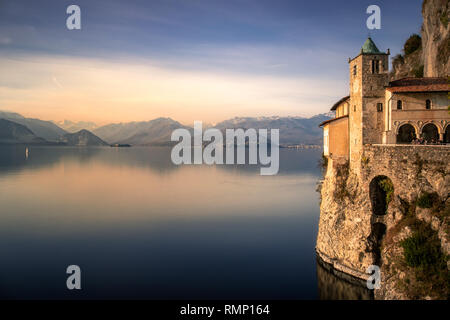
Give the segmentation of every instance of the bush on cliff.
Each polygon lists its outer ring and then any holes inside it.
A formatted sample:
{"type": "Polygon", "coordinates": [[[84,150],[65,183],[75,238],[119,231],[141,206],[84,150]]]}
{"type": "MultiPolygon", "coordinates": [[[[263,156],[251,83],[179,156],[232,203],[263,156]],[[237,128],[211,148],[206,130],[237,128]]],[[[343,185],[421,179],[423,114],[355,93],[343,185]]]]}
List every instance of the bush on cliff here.
{"type": "Polygon", "coordinates": [[[432,208],[435,203],[438,202],[439,198],[436,192],[433,193],[423,192],[419,197],[417,200],[416,205],[421,208],[432,208]]]}
{"type": "Polygon", "coordinates": [[[404,50],[405,56],[411,54],[420,48],[422,44],[422,40],[420,36],[417,34],[413,34],[407,39],[404,45],[404,50]]]}
{"type": "Polygon", "coordinates": [[[429,296],[440,299],[444,299],[448,298],[450,282],[450,273],[447,267],[447,261],[448,257],[442,253],[440,241],[436,232],[427,224],[417,220],[413,224],[414,233],[409,237],[402,241],[400,244],[403,249],[403,255],[406,265],[411,268],[412,273],[409,274],[405,280],[407,284],[406,289],[410,298],[415,298],[429,296]]]}

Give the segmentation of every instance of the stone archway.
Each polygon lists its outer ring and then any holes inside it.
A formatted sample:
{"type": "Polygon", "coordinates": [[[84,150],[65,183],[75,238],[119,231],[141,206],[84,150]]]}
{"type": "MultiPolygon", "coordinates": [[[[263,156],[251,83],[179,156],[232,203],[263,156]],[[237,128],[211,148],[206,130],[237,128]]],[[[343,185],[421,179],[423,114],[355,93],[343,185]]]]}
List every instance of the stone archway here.
{"type": "Polygon", "coordinates": [[[432,123],[428,123],[422,127],[422,138],[423,138],[429,143],[433,142],[438,142],[439,140],[439,131],[436,125],[432,123]]]}
{"type": "Polygon", "coordinates": [[[447,126],[444,133],[444,143],[450,143],[450,125],[447,125],[447,126]]]}
{"type": "Polygon", "coordinates": [[[377,176],[370,181],[369,190],[369,194],[372,207],[372,212],[374,215],[381,216],[387,214],[387,209],[389,204],[392,199],[394,188],[392,182],[388,177],[384,176],[377,176]]]}
{"type": "Polygon", "coordinates": [[[399,143],[411,143],[415,138],[416,140],[416,131],[414,127],[410,124],[407,123],[400,126],[397,133],[397,137],[396,142],[399,143]]]}

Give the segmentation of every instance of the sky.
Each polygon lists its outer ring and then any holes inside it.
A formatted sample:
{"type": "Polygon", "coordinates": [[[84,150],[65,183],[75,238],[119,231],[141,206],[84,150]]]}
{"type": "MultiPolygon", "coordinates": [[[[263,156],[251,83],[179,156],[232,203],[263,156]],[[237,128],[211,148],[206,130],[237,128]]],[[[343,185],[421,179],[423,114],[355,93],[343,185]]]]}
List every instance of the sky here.
{"type": "Polygon", "coordinates": [[[0,0],[0,110],[7,110],[46,120],[92,121],[101,124],[114,122],[145,121],[160,117],[170,117],[185,124],[192,124],[194,120],[214,123],[237,116],[311,116],[328,111],[335,101],[348,94],[348,58],[356,56],[369,34],[382,52],[390,48],[392,56],[400,52],[404,42],[412,33],[420,33],[421,19],[421,0],[372,1],[358,0],[335,1],[327,0],[117,0],[0,0]],[[68,30],[66,26],[67,6],[77,4],[81,10],[81,30],[68,30]],[[377,4],[381,9],[381,30],[367,30],[367,6],[377,4]]]}

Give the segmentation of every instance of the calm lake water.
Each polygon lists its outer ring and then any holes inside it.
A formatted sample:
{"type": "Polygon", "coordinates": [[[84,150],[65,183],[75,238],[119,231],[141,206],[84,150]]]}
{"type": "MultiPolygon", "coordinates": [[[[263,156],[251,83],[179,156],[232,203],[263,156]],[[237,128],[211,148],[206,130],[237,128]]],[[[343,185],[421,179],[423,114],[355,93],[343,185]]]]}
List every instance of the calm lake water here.
{"type": "Polygon", "coordinates": [[[321,172],[317,164],[322,150],[280,150],[280,170],[277,176],[260,176],[258,166],[173,166],[170,159],[170,148],[108,148],[30,147],[26,156],[25,147],[4,147],[0,148],[0,298],[19,299],[79,298],[100,299],[309,299],[338,297],[328,294],[327,283],[336,289],[336,279],[327,280],[330,276],[322,269],[318,269],[314,250],[319,216],[319,195],[315,190],[321,172]],[[80,265],[82,273],[82,290],[66,290],[66,267],[73,264],[80,265]]]}

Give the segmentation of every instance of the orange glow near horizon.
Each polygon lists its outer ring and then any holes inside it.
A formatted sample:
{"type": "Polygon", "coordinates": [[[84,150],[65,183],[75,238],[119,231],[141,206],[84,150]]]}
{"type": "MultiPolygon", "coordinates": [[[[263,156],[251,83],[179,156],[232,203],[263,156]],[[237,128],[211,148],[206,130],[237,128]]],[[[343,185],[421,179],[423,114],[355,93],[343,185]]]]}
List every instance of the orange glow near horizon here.
{"type": "Polygon", "coordinates": [[[183,70],[158,67],[156,63],[150,62],[130,63],[131,58],[125,61],[106,61],[93,59],[56,56],[26,56],[0,58],[0,110],[16,112],[28,117],[59,121],[66,119],[73,121],[92,121],[100,125],[117,122],[145,121],[160,117],[169,117],[182,123],[191,125],[194,120],[214,123],[237,116],[308,116],[327,111],[321,102],[315,99],[323,95],[323,87],[333,88],[332,84],[322,80],[269,76],[260,76],[222,72],[183,70]]]}

